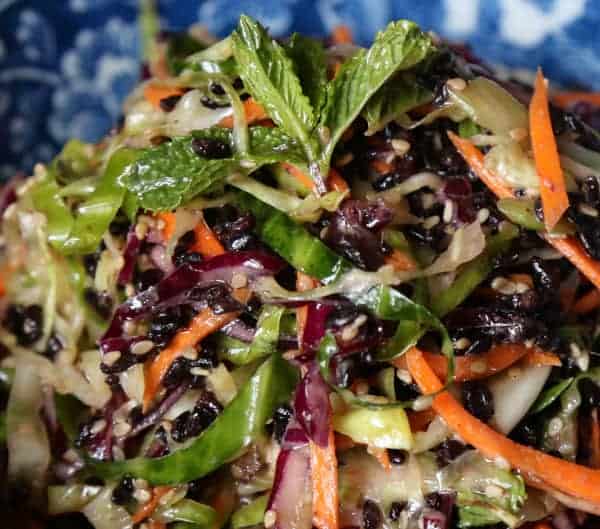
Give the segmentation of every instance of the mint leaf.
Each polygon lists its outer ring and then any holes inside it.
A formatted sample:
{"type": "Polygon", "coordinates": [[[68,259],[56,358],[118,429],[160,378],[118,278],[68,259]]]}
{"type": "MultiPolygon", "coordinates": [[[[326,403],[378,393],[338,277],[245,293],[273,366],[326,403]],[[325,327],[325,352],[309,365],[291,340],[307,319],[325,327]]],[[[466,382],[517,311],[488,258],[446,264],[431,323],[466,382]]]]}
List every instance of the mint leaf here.
{"type": "Polygon", "coordinates": [[[297,142],[280,130],[266,127],[252,127],[249,131],[250,152],[243,154],[233,154],[230,158],[210,159],[198,155],[191,146],[195,137],[216,140],[227,143],[233,151],[233,136],[231,130],[219,127],[214,127],[209,129],[194,131],[191,136],[176,138],[171,141],[144,151],[126,178],[125,184],[130,192],[138,198],[139,207],[153,211],[173,209],[197,195],[213,193],[223,186],[227,177],[236,172],[244,174],[249,174],[264,165],[285,161],[289,162],[306,163],[302,149],[297,142]]]}
{"type": "Polygon", "coordinates": [[[264,28],[257,22],[244,15],[240,19],[237,29],[232,34],[233,53],[236,60],[240,75],[246,87],[254,98],[265,107],[268,114],[282,130],[300,142],[304,148],[309,159],[314,160],[317,156],[316,144],[310,135],[315,119],[313,109],[307,97],[303,94],[300,81],[294,70],[294,65],[284,49],[278,43],[271,39],[264,28]]]}
{"type": "Polygon", "coordinates": [[[399,71],[408,69],[417,64],[429,55],[435,49],[431,39],[419,29],[417,25],[409,21],[401,20],[389,24],[385,30],[377,35],[375,41],[369,50],[361,50],[344,64],[336,77],[328,86],[326,103],[318,126],[328,129],[329,140],[324,146],[320,159],[321,174],[327,174],[331,157],[336,144],[342,134],[360,113],[368,101],[390,77],[399,71]]]}
{"type": "Polygon", "coordinates": [[[319,113],[325,100],[325,96],[327,81],[327,67],[325,51],[323,44],[318,40],[295,33],[292,36],[286,49],[288,54],[294,62],[295,69],[301,83],[304,92],[308,98],[316,114],[319,113]]]}
{"type": "Polygon", "coordinates": [[[368,125],[368,129],[365,134],[369,135],[373,134],[384,127],[391,121],[401,116],[412,109],[431,100],[432,96],[431,92],[417,84],[414,80],[410,80],[404,77],[395,77],[382,86],[379,90],[368,102],[363,111],[363,116],[366,120],[368,125]]]}

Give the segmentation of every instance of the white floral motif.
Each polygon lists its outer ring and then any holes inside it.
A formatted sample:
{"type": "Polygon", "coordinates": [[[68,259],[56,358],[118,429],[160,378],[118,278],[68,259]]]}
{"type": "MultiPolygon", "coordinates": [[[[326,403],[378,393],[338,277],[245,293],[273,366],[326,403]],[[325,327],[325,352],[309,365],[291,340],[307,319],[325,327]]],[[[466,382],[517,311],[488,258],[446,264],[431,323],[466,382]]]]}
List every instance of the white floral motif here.
{"type": "Polygon", "coordinates": [[[113,125],[120,113],[121,101],[139,78],[139,65],[137,57],[139,44],[138,32],[135,23],[127,23],[117,18],[111,18],[105,26],[96,31],[88,30],[81,31],[75,41],[75,48],[67,52],[62,59],[61,67],[62,73],[65,78],[64,88],[55,92],[52,99],[53,110],[48,122],[50,133],[56,141],[63,142],[73,136],[89,141],[95,141],[113,125]]]}
{"type": "Polygon", "coordinates": [[[281,36],[289,32],[292,21],[291,7],[295,4],[297,0],[264,0],[260,1],[250,0],[239,0],[235,2],[228,0],[208,0],[201,3],[199,10],[199,22],[206,24],[214,34],[224,34],[234,28],[242,12],[258,19],[276,36],[281,36]]]}

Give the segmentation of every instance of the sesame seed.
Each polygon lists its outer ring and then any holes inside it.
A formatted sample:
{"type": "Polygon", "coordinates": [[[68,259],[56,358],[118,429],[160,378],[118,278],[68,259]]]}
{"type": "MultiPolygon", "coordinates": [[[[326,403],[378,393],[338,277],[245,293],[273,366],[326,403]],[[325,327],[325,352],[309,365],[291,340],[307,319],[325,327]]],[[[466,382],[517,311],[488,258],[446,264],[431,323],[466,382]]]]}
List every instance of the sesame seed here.
{"type": "Polygon", "coordinates": [[[231,279],[231,286],[234,288],[242,288],[248,285],[248,279],[245,273],[234,273],[231,279]]]}
{"type": "Polygon", "coordinates": [[[521,141],[525,139],[528,135],[528,133],[527,129],[521,127],[517,127],[519,128],[511,129],[509,132],[510,137],[514,140],[517,141],[521,141]]]}
{"type": "Polygon", "coordinates": [[[530,286],[526,283],[520,282],[516,282],[515,284],[514,282],[516,293],[521,294],[526,292],[530,290],[530,286]]]}
{"type": "Polygon", "coordinates": [[[206,369],[199,367],[194,367],[190,369],[190,374],[194,376],[208,376],[210,373],[210,371],[206,369]]]}
{"type": "Polygon", "coordinates": [[[135,234],[137,238],[141,240],[145,239],[146,236],[148,231],[148,226],[146,223],[138,222],[135,227],[135,234]]]}
{"type": "Polygon", "coordinates": [[[409,371],[407,370],[401,369],[397,369],[396,371],[396,375],[399,380],[406,384],[411,384],[413,381],[412,377],[409,371]]]}
{"type": "Polygon", "coordinates": [[[170,433],[172,429],[172,423],[170,420],[164,419],[165,420],[161,421],[160,426],[168,433],[170,433]]]}
{"type": "Polygon", "coordinates": [[[62,456],[64,460],[70,463],[74,463],[78,461],[79,460],[79,456],[77,452],[73,449],[71,448],[64,452],[62,456]]]}
{"type": "Polygon", "coordinates": [[[90,434],[95,435],[99,433],[104,430],[107,426],[107,424],[106,420],[102,419],[95,421],[92,425],[90,429],[90,434]]]}
{"type": "Polygon", "coordinates": [[[377,395],[366,394],[362,396],[362,400],[363,400],[370,403],[377,404],[385,404],[389,403],[389,399],[383,396],[377,395]]]}
{"type": "Polygon", "coordinates": [[[127,434],[131,431],[132,427],[131,426],[128,422],[117,422],[113,427],[114,436],[121,437],[127,434]]]}
{"type": "Polygon", "coordinates": [[[474,373],[478,374],[482,374],[486,372],[487,370],[487,362],[484,360],[477,360],[479,361],[474,361],[471,365],[470,370],[474,373]]]}
{"type": "Polygon", "coordinates": [[[159,504],[162,505],[166,505],[170,503],[173,499],[175,495],[178,491],[175,489],[171,489],[159,499],[159,504]]]}
{"type": "Polygon", "coordinates": [[[138,342],[131,346],[131,350],[132,354],[136,355],[143,355],[147,353],[152,350],[155,344],[150,340],[144,340],[139,342],[138,342]]]}
{"type": "Polygon", "coordinates": [[[102,360],[105,365],[111,366],[120,359],[121,355],[120,351],[114,350],[116,351],[110,351],[103,356],[102,360]]]}
{"type": "Polygon", "coordinates": [[[138,478],[134,480],[134,487],[138,489],[148,489],[149,485],[147,481],[146,480],[141,478],[138,478]]]}
{"type": "Polygon", "coordinates": [[[457,91],[461,91],[465,89],[467,85],[466,81],[464,79],[458,78],[451,78],[446,83],[448,87],[452,90],[457,91]]]}
{"type": "Polygon", "coordinates": [[[578,206],[578,210],[583,214],[587,216],[594,217],[598,217],[599,213],[597,209],[590,206],[586,204],[581,204],[578,206]]]}
{"type": "Polygon", "coordinates": [[[182,356],[187,359],[192,360],[196,360],[198,357],[198,352],[195,348],[190,347],[186,349],[182,352],[182,356]]]}
{"type": "Polygon", "coordinates": [[[166,222],[161,218],[159,218],[156,223],[156,225],[157,229],[162,231],[166,226],[166,222]]]}
{"type": "Polygon", "coordinates": [[[569,346],[571,353],[571,355],[575,358],[582,356],[583,352],[579,346],[579,345],[574,342],[570,342],[569,346]]]}
{"type": "Polygon", "coordinates": [[[559,417],[555,417],[549,421],[548,426],[548,435],[552,436],[553,437],[559,434],[563,426],[563,422],[559,417]]]}
{"type": "Polygon", "coordinates": [[[459,350],[463,350],[467,348],[471,345],[471,340],[465,337],[462,337],[456,341],[455,344],[455,348],[459,350]]]}
{"type": "Polygon", "coordinates": [[[123,325],[123,329],[126,334],[130,336],[132,336],[136,333],[137,327],[136,323],[133,321],[126,321],[123,325]]]}
{"type": "Polygon", "coordinates": [[[318,129],[318,133],[320,141],[321,141],[322,145],[324,145],[328,144],[331,138],[331,132],[329,128],[325,126],[323,126],[318,129]]]}
{"type": "Polygon", "coordinates": [[[447,223],[451,222],[452,219],[454,214],[454,203],[450,199],[446,199],[444,204],[443,217],[443,222],[447,224],[447,223]]]}
{"type": "Polygon", "coordinates": [[[488,484],[485,488],[484,492],[486,496],[493,498],[501,498],[504,492],[502,488],[500,486],[492,484],[488,484]]]}
{"type": "Polygon", "coordinates": [[[401,139],[392,139],[391,144],[394,151],[398,156],[402,156],[406,154],[410,149],[411,145],[408,141],[401,139]]]}
{"type": "Polygon", "coordinates": [[[492,282],[491,285],[492,289],[497,291],[504,295],[511,295],[517,293],[517,288],[516,283],[505,278],[501,276],[497,276],[492,282]]]}
{"type": "Polygon", "coordinates": [[[422,205],[425,210],[430,209],[434,204],[436,199],[434,194],[425,192],[424,194],[423,192],[421,199],[422,205]]]}
{"type": "Polygon", "coordinates": [[[249,169],[252,169],[257,166],[255,162],[251,160],[244,159],[239,162],[239,163],[241,167],[249,169]]]}
{"type": "Polygon", "coordinates": [[[478,221],[482,224],[486,222],[489,218],[490,214],[489,209],[485,208],[483,208],[478,212],[477,217],[478,221]]]}
{"type": "Polygon", "coordinates": [[[431,407],[433,400],[431,396],[423,396],[416,398],[414,402],[413,401],[412,409],[415,411],[422,411],[431,407]]]}
{"type": "Polygon", "coordinates": [[[524,343],[525,347],[529,348],[533,347],[535,343],[533,339],[528,339],[524,341],[524,343]]]}
{"type": "Polygon", "coordinates": [[[423,223],[423,227],[428,230],[431,229],[438,224],[439,224],[440,220],[439,216],[435,215],[433,216],[427,217],[423,223]]]}
{"type": "Polygon", "coordinates": [[[275,511],[271,510],[267,510],[265,513],[263,521],[264,523],[265,528],[269,528],[274,526],[277,518],[276,513],[275,511]]]}
{"type": "Polygon", "coordinates": [[[125,293],[127,297],[131,297],[135,294],[135,290],[134,286],[130,283],[127,283],[125,286],[125,293]]]}
{"type": "Polygon", "coordinates": [[[322,228],[319,234],[320,238],[323,239],[326,237],[328,231],[328,227],[326,226],[322,228]]]}
{"type": "Polygon", "coordinates": [[[147,490],[143,489],[137,489],[133,494],[134,499],[138,502],[140,503],[144,503],[144,504],[150,501],[151,497],[151,493],[147,490]]]}

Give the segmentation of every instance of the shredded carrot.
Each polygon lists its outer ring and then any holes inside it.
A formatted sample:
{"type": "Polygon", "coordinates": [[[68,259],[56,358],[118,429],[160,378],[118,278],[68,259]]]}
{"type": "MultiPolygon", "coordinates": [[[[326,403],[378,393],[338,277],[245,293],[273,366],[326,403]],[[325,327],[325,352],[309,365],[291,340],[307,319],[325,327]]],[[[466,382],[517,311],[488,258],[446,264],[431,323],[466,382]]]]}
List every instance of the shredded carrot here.
{"type": "Polygon", "coordinates": [[[10,279],[11,275],[15,269],[15,266],[11,264],[6,264],[0,268],[0,297],[4,296],[7,291],[7,285],[10,279]]]}
{"type": "Polygon", "coordinates": [[[154,85],[155,84],[147,84],[144,89],[144,98],[149,102],[157,109],[161,110],[161,106],[160,103],[163,99],[174,96],[180,96],[184,93],[183,89],[178,87],[154,85]]]}
{"type": "Polygon", "coordinates": [[[540,69],[538,69],[534,90],[529,109],[529,121],[532,146],[537,172],[540,180],[540,191],[544,216],[544,220],[547,230],[551,231],[561,218],[569,206],[569,200],[567,195],[565,182],[551,121],[547,93],[546,82],[540,69]]]}
{"type": "Polygon", "coordinates": [[[429,365],[423,353],[418,349],[413,347],[406,354],[409,371],[424,394],[436,394],[433,399],[432,408],[443,418],[447,425],[467,443],[472,445],[486,457],[492,459],[501,458],[528,478],[530,484],[534,487],[538,483],[552,487],[564,493],[600,505],[600,470],[595,470],[551,456],[528,446],[518,444],[499,433],[467,412],[451,393],[443,389],[443,384],[429,365]]]}
{"type": "Polygon", "coordinates": [[[559,356],[554,353],[545,351],[534,347],[524,356],[522,362],[527,365],[544,366],[549,366],[558,367],[562,365],[562,363],[559,356]]]}
{"type": "Polygon", "coordinates": [[[572,311],[577,314],[586,314],[595,310],[600,306],[600,290],[596,289],[592,289],[576,301],[572,308],[572,311]]]}
{"type": "Polygon", "coordinates": [[[490,190],[500,198],[509,198],[513,197],[512,191],[508,188],[504,182],[485,167],[484,162],[484,155],[472,142],[466,139],[462,138],[450,131],[449,130],[448,136],[455,147],[473,171],[484,183],[490,190]]]}
{"type": "Polygon", "coordinates": [[[195,237],[195,242],[192,247],[192,251],[198,252],[205,258],[210,258],[224,253],[224,248],[216,236],[206,222],[203,215],[194,229],[195,237]]]}
{"type": "MultiPolygon", "coordinates": [[[[269,118],[263,106],[250,97],[243,102],[244,110],[247,123],[250,125],[269,118]]],[[[227,128],[233,128],[234,121],[233,120],[233,116],[229,115],[222,119],[219,123],[220,126],[227,128]]]]}
{"type": "MultiPolygon", "coordinates": [[[[478,148],[469,141],[449,132],[449,137],[458,151],[473,171],[498,198],[509,198],[513,196],[512,192],[500,179],[485,168],[483,162],[484,156],[478,148]]],[[[544,239],[555,248],[588,278],[600,290],[600,263],[592,258],[575,237],[554,237],[544,234],[544,239]]]]}
{"type": "MultiPolygon", "coordinates": [[[[455,371],[454,380],[458,382],[487,378],[509,367],[522,358],[531,355],[531,360],[527,363],[538,365],[560,365],[560,361],[556,355],[542,351],[537,348],[529,348],[522,344],[498,344],[482,354],[459,356],[455,358],[455,371]]],[[[447,358],[440,354],[426,353],[424,353],[427,362],[438,377],[445,379],[447,375],[447,358]]],[[[392,361],[397,368],[408,369],[406,354],[392,361]]]]}
{"type": "Polygon", "coordinates": [[[392,265],[395,270],[399,272],[408,271],[412,271],[416,269],[416,264],[414,260],[407,254],[398,250],[393,250],[391,254],[387,255],[384,260],[385,264],[392,265]]]}
{"type": "MultiPolygon", "coordinates": [[[[308,314],[308,308],[306,305],[296,308],[297,328],[297,333],[299,346],[301,347],[303,342],[304,328],[305,330],[308,314]]],[[[302,292],[316,288],[319,284],[319,282],[308,275],[300,271],[297,271],[296,280],[296,287],[297,291],[302,292]]]]}
{"type": "Polygon", "coordinates": [[[554,103],[562,108],[566,108],[574,103],[580,102],[584,102],[600,106],[600,93],[596,92],[588,92],[569,91],[565,92],[561,92],[553,94],[552,99],[554,103]]]}
{"type": "Polygon", "coordinates": [[[305,187],[310,190],[312,190],[315,188],[315,184],[313,180],[296,166],[292,164],[286,162],[282,163],[282,167],[291,175],[295,178],[305,187]]]}
{"type": "Polygon", "coordinates": [[[334,27],[332,32],[331,39],[333,44],[351,44],[353,41],[352,33],[349,27],[345,25],[339,25],[334,27]]]}
{"type": "Polygon", "coordinates": [[[426,409],[418,411],[406,410],[407,415],[411,430],[412,432],[421,431],[425,431],[436,416],[438,414],[431,408],[426,409]]]}
{"type": "Polygon", "coordinates": [[[377,460],[384,470],[390,472],[392,468],[391,463],[387,449],[383,448],[379,448],[374,446],[368,446],[367,449],[368,453],[372,455],[377,460]]]}
{"type": "Polygon", "coordinates": [[[153,489],[151,499],[146,503],[140,507],[132,517],[132,523],[137,524],[141,522],[147,518],[155,511],[159,504],[161,498],[171,491],[173,487],[167,486],[158,486],[153,489]]]}
{"type": "MultiPolygon", "coordinates": [[[[148,410],[161,385],[162,379],[175,359],[179,357],[188,349],[196,346],[196,344],[209,335],[215,332],[236,318],[240,313],[232,312],[217,315],[209,308],[205,308],[196,315],[185,329],[177,333],[166,348],[161,351],[157,357],[148,361],[145,365],[145,382],[143,402],[144,413],[148,410]]],[[[247,288],[233,290],[233,297],[241,303],[245,303],[249,300],[251,293],[247,288]]]]}
{"type": "Polygon", "coordinates": [[[310,442],[311,475],[312,479],[313,495],[312,499],[313,525],[319,529],[338,529],[339,525],[338,475],[336,452],[335,438],[332,426],[330,426],[328,443],[326,447],[321,447],[315,443],[310,442]]]}
{"type": "Polygon", "coordinates": [[[161,229],[161,234],[164,241],[169,241],[172,237],[175,232],[176,228],[176,217],[174,213],[170,212],[160,212],[156,215],[157,219],[163,223],[163,227],[161,229]]]}
{"type": "Polygon", "coordinates": [[[330,190],[336,191],[344,193],[349,191],[349,187],[347,183],[341,175],[335,168],[331,168],[329,172],[327,183],[330,190]]]}
{"type": "Polygon", "coordinates": [[[391,164],[384,161],[383,160],[375,159],[370,164],[378,173],[382,174],[386,174],[392,172],[394,168],[391,164]]]}

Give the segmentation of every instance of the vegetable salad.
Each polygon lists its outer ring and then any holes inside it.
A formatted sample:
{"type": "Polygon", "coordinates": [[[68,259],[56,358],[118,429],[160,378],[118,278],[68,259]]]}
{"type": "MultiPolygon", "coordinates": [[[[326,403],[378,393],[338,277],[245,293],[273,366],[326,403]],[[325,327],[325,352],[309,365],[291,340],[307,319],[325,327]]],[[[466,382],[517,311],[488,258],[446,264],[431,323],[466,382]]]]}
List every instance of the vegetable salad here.
{"type": "Polygon", "coordinates": [[[71,140],[51,163],[37,165],[31,178],[11,180],[1,192],[0,309],[0,504],[8,527],[124,529],[273,529],[446,529],[489,526],[534,529],[594,527],[600,514],[600,363],[597,341],[600,276],[600,135],[589,125],[594,95],[553,91],[539,70],[532,85],[499,76],[464,49],[441,41],[405,20],[390,23],[367,50],[353,44],[348,30],[340,26],[329,39],[319,40],[297,34],[278,42],[254,19],[243,15],[231,36],[216,42],[194,27],[188,33],[159,33],[155,13],[145,10],[147,76],[125,102],[123,122],[97,145],[71,140]]]}

